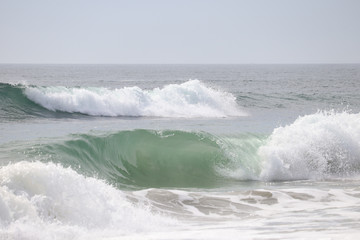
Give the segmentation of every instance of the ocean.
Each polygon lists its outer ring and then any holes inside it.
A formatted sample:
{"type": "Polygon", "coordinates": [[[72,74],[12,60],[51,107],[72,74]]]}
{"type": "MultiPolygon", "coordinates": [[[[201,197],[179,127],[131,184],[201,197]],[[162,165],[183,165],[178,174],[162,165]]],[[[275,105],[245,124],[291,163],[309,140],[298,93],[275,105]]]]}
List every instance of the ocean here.
{"type": "Polygon", "coordinates": [[[21,65],[1,64],[0,69],[0,239],[234,239],[357,239],[360,234],[360,64],[278,65],[21,65]]]}

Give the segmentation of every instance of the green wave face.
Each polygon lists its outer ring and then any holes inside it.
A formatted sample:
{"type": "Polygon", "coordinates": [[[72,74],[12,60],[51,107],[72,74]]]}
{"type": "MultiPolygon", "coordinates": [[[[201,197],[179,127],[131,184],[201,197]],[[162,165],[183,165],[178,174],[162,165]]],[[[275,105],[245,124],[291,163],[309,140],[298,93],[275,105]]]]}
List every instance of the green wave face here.
{"type": "Polygon", "coordinates": [[[25,86],[21,85],[13,85],[5,83],[0,83],[0,121],[13,121],[26,119],[31,118],[68,118],[74,118],[85,117],[84,115],[76,113],[71,114],[69,113],[57,111],[51,111],[39,105],[27,98],[24,94],[25,86]]]}
{"type": "Polygon", "coordinates": [[[27,116],[32,116],[37,115],[41,113],[41,107],[31,101],[24,96],[22,92],[23,90],[20,85],[15,86],[8,84],[0,83],[0,119],[5,120],[12,120],[23,119],[27,116]]]}
{"type": "Polygon", "coordinates": [[[41,149],[43,155],[52,155],[51,161],[56,161],[69,166],[86,174],[95,174],[121,187],[213,187],[223,183],[227,179],[217,170],[229,166],[233,167],[232,160],[226,153],[216,137],[206,133],[197,133],[177,131],[163,131],[135,130],[133,131],[123,131],[113,134],[105,136],[81,135],[77,135],[75,139],[59,143],[47,145],[41,149]]]}

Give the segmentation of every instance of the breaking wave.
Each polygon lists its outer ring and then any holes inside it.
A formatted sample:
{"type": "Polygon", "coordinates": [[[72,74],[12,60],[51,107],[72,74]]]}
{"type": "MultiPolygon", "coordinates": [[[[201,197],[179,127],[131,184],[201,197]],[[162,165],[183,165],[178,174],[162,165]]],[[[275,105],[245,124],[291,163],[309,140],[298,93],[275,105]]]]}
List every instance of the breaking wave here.
{"type": "Polygon", "coordinates": [[[320,179],[357,176],[360,172],[360,114],[325,112],[319,112],[314,114],[300,117],[292,124],[275,129],[270,136],[247,133],[230,136],[218,136],[203,132],[165,131],[139,130],[125,131],[102,135],[72,135],[70,140],[57,143],[47,144],[29,152],[29,156],[44,156],[39,160],[57,162],[90,176],[95,175],[108,181],[121,188],[144,187],[217,187],[225,184],[251,180],[264,181],[281,181],[309,179],[320,179]]]}
{"type": "Polygon", "coordinates": [[[0,167],[0,239],[78,239],[101,238],[107,235],[120,235],[132,233],[151,231],[170,224],[172,220],[152,213],[144,207],[133,205],[126,197],[125,193],[95,178],[87,178],[68,168],[62,167],[53,163],[27,162],[20,162],[0,167]]]}
{"type": "MultiPolygon", "coordinates": [[[[283,181],[358,177],[360,173],[360,114],[328,112],[320,112],[300,117],[292,124],[277,128],[269,136],[247,133],[229,136],[218,136],[203,132],[135,130],[129,131],[122,131],[100,135],[90,134],[70,135],[67,140],[55,140],[34,144],[29,147],[23,148],[2,146],[8,157],[13,155],[6,150],[13,150],[20,157],[18,163],[14,158],[7,164],[2,162],[0,169],[0,239],[77,239],[100,238],[150,232],[159,229],[164,229],[177,224],[172,219],[158,214],[166,212],[167,205],[161,203],[170,201],[170,205],[194,210],[194,206],[207,215],[210,208],[208,203],[220,201],[218,197],[213,197],[209,200],[196,198],[196,193],[186,196],[177,190],[168,190],[173,187],[197,189],[244,185],[251,181],[283,181]],[[179,201],[174,198],[174,192],[179,193],[179,201]],[[153,196],[153,192],[161,194],[160,198],[153,196]],[[155,215],[154,209],[162,209],[155,215]]],[[[271,192],[261,191],[253,191],[253,195],[269,198],[264,200],[265,205],[276,200],[271,192]]],[[[224,210],[225,204],[222,200],[219,209],[224,210]]],[[[248,199],[248,191],[243,198],[248,199]]]]}
{"type": "Polygon", "coordinates": [[[183,117],[187,118],[198,117],[216,117],[245,116],[246,114],[237,107],[236,98],[231,94],[210,88],[198,80],[191,80],[181,84],[172,84],[150,90],[144,90],[138,87],[126,87],[118,89],[96,88],[90,88],[44,87],[34,86],[25,88],[24,93],[27,98],[45,108],[51,111],[58,111],[72,113],[80,113],[95,116],[145,116],[168,117],[183,117]]]}
{"type": "Polygon", "coordinates": [[[319,179],[333,177],[349,177],[360,173],[360,114],[353,114],[345,112],[339,113],[331,112],[319,112],[315,114],[299,117],[293,124],[275,129],[269,138],[267,143],[259,149],[259,156],[263,161],[263,168],[260,178],[266,180],[286,180],[309,179],[319,179]]]}

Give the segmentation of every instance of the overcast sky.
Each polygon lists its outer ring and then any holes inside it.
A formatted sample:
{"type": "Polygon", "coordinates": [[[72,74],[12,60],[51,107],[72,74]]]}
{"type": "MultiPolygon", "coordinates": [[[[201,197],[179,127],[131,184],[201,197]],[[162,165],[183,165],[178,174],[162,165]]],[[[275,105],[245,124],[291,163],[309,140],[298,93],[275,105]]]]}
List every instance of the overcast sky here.
{"type": "Polygon", "coordinates": [[[175,63],[241,63],[360,63],[360,0],[216,0],[130,0],[126,1],[116,0],[0,0],[0,63],[166,63],[170,64],[175,63]]]}

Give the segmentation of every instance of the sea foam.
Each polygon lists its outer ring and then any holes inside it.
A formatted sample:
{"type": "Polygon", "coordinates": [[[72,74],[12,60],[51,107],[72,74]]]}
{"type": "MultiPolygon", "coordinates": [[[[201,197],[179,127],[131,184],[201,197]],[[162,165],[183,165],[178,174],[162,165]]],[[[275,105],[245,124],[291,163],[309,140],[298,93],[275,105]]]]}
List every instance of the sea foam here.
{"type": "Polygon", "coordinates": [[[104,182],[94,178],[87,178],[70,169],[51,163],[29,162],[17,162],[0,168],[0,239],[69,239],[90,236],[118,235],[140,232],[146,232],[156,229],[165,224],[165,220],[169,224],[169,219],[152,214],[141,206],[136,207],[127,200],[123,192],[108,185],[104,182]]]}
{"type": "Polygon", "coordinates": [[[333,112],[319,112],[314,114],[300,117],[292,124],[284,127],[280,127],[275,129],[265,145],[259,148],[258,152],[263,162],[263,168],[260,178],[266,180],[285,180],[308,179],[315,179],[333,177],[347,177],[357,175],[360,171],[360,114],[353,114],[346,112],[339,113],[333,112]]]}
{"type": "Polygon", "coordinates": [[[147,116],[170,117],[216,117],[245,116],[246,114],[237,107],[236,99],[232,94],[210,88],[198,80],[191,80],[181,84],[171,84],[161,88],[156,88],[152,90],[144,90],[138,87],[126,87],[118,89],[96,88],[78,88],[56,87],[28,87],[23,91],[29,99],[51,111],[76,112],[96,116],[147,116]]]}

